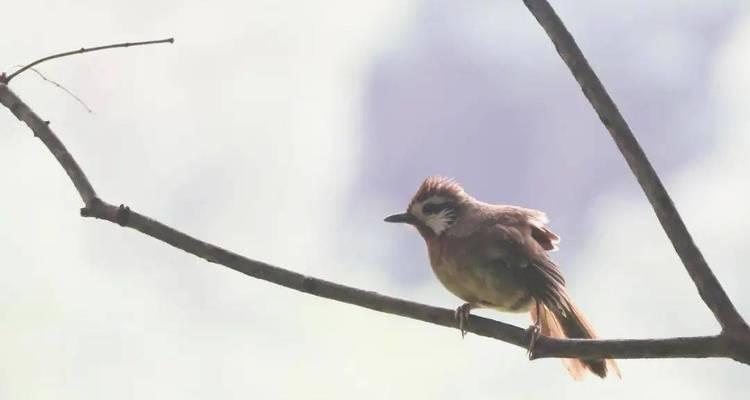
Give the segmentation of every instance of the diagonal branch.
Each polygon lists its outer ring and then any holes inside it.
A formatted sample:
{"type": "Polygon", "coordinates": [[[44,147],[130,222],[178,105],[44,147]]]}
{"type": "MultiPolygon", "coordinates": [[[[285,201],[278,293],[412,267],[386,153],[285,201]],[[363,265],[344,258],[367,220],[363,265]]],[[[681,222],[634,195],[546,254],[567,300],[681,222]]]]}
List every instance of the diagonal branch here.
{"type": "Polygon", "coordinates": [[[694,242],[674,204],[661,181],[622,115],[561,20],[546,0],[523,0],[527,7],[545,31],[553,43],[557,51],[577,81],[602,122],[608,130],[646,195],[654,210],[658,219],[698,290],[700,296],[712,312],[724,331],[728,331],[750,337],[750,330],[742,317],[736,309],[694,242]]]}
{"type": "MultiPolygon", "coordinates": [[[[109,221],[135,230],[208,261],[225,266],[246,275],[295,290],[377,311],[405,317],[447,327],[458,328],[453,310],[444,309],[379,294],[304,275],[248,258],[192,237],[121,205],[117,207],[98,198],[86,175],[48,125],[4,84],[0,83],[0,102],[9,109],[35,133],[53,154],[64,169],[78,191],[85,205],[81,210],[81,215],[109,221]]],[[[588,340],[558,339],[541,336],[535,343],[534,358],[560,357],[573,358],[690,358],[718,357],[731,358],[750,365],[750,346],[746,343],[735,343],[723,335],[705,337],[627,340],[588,340]]],[[[512,325],[472,315],[467,330],[481,336],[497,339],[524,348],[528,346],[528,335],[526,330],[512,325]]]]}

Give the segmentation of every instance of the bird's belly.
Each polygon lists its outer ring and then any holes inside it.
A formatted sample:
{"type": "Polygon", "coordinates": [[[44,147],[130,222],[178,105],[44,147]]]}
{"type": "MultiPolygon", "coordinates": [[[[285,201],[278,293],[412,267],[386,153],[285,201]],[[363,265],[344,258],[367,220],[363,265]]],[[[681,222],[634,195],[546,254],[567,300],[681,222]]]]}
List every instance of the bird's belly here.
{"type": "Polygon", "coordinates": [[[519,282],[507,268],[494,266],[489,267],[462,265],[446,260],[439,263],[433,263],[432,268],[439,281],[452,293],[467,302],[480,306],[489,307],[508,312],[523,312],[528,311],[533,303],[533,299],[524,285],[519,282]]]}

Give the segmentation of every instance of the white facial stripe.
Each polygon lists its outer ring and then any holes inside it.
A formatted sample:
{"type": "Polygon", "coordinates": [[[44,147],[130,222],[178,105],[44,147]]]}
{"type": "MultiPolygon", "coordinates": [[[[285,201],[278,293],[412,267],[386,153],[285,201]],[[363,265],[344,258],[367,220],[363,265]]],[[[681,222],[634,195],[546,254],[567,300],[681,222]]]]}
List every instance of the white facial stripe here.
{"type": "Polygon", "coordinates": [[[448,209],[445,209],[436,214],[429,215],[425,221],[425,224],[431,228],[437,235],[441,234],[444,231],[452,224],[454,218],[453,211],[448,209]]]}
{"type": "Polygon", "coordinates": [[[417,218],[425,223],[435,234],[439,235],[453,224],[455,217],[455,211],[449,208],[444,209],[437,213],[431,214],[426,214],[422,211],[425,204],[442,204],[451,201],[450,199],[442,196],[432,196],[422,202],[416,203],[410,208],[409,212],[417,218]]]}

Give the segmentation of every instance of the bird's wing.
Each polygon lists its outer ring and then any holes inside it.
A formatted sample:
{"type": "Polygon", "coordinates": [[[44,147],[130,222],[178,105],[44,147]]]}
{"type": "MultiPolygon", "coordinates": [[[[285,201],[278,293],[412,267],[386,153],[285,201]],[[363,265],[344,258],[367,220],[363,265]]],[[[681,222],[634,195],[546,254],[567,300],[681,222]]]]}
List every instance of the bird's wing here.
{"type": "Polygon", "coordinates": [[[503,206],[494,206],[494,218],[490,219],[490,224],[501,224],[507,226],[513,226],[525,229],[530,229],[530,236],[545,250],[550,251],[554,251],[558,249],[557,245],[560,241],[560,237],[545,225],[550,221],[544,212],[538,210],[515,206],[501,205],[503,206]]]}
{"type": "Polygon", "coordinates": [[[559,236],[549,229],[546,225],[549,221],[546,214],[542,211],[531,209],[518,207],[521,212],[526,216],[526,219],[531,229],[531,235],[544,250],[550,251],[554,251],[558,249],[557,245],[560,240],[559,236]]]}
{"type": "Polygon", "coordinates": [[[511,270],[515,279],[521,284],[525,285],[533,297],[551,308],[563,311],[568,308],[568,302],[564,278],[559,268],[543,249],[543,245],[537,242],[528,226],[516,226],[500,224],[495,224],[483,233],[485,238],[489,239],[489,243],[485,243],[490,258],[500,266],[511,270]]]}
{"type": "Polygon", "coordinates": [[[531,224],[531,235],[536,241],[544,250],[551,251],[556,251],[558,248],[557,244],[559,243],[560,239],[557,235],[544,225],[539,225],[531,224]]]}

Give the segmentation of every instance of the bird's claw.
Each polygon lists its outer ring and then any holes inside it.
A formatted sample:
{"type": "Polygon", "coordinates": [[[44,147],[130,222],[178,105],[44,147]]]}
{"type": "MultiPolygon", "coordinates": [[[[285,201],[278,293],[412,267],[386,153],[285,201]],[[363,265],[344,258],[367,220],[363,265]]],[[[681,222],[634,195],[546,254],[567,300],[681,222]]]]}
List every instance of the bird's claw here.
{"type": "Polygon", "coordinates": [[[527,329],[527,333],[529,337],[529,341],[527,351],[527,355],[530,360],[534,359],[533,358],[533,353],[536,342],[540,335],[541,330],[539,324],[533,324],[527,329]]]}
{"type": "Polygon", "coordinates": [[[466,334],[466,328],[468,325],[468,319],[470,315],[471,311],[473,307],[470,303],[464,303],[464,304],[455,309],[454,315],[458,323],[459,330],[461,331],[462,338],[464,338],[466,334]]]}

